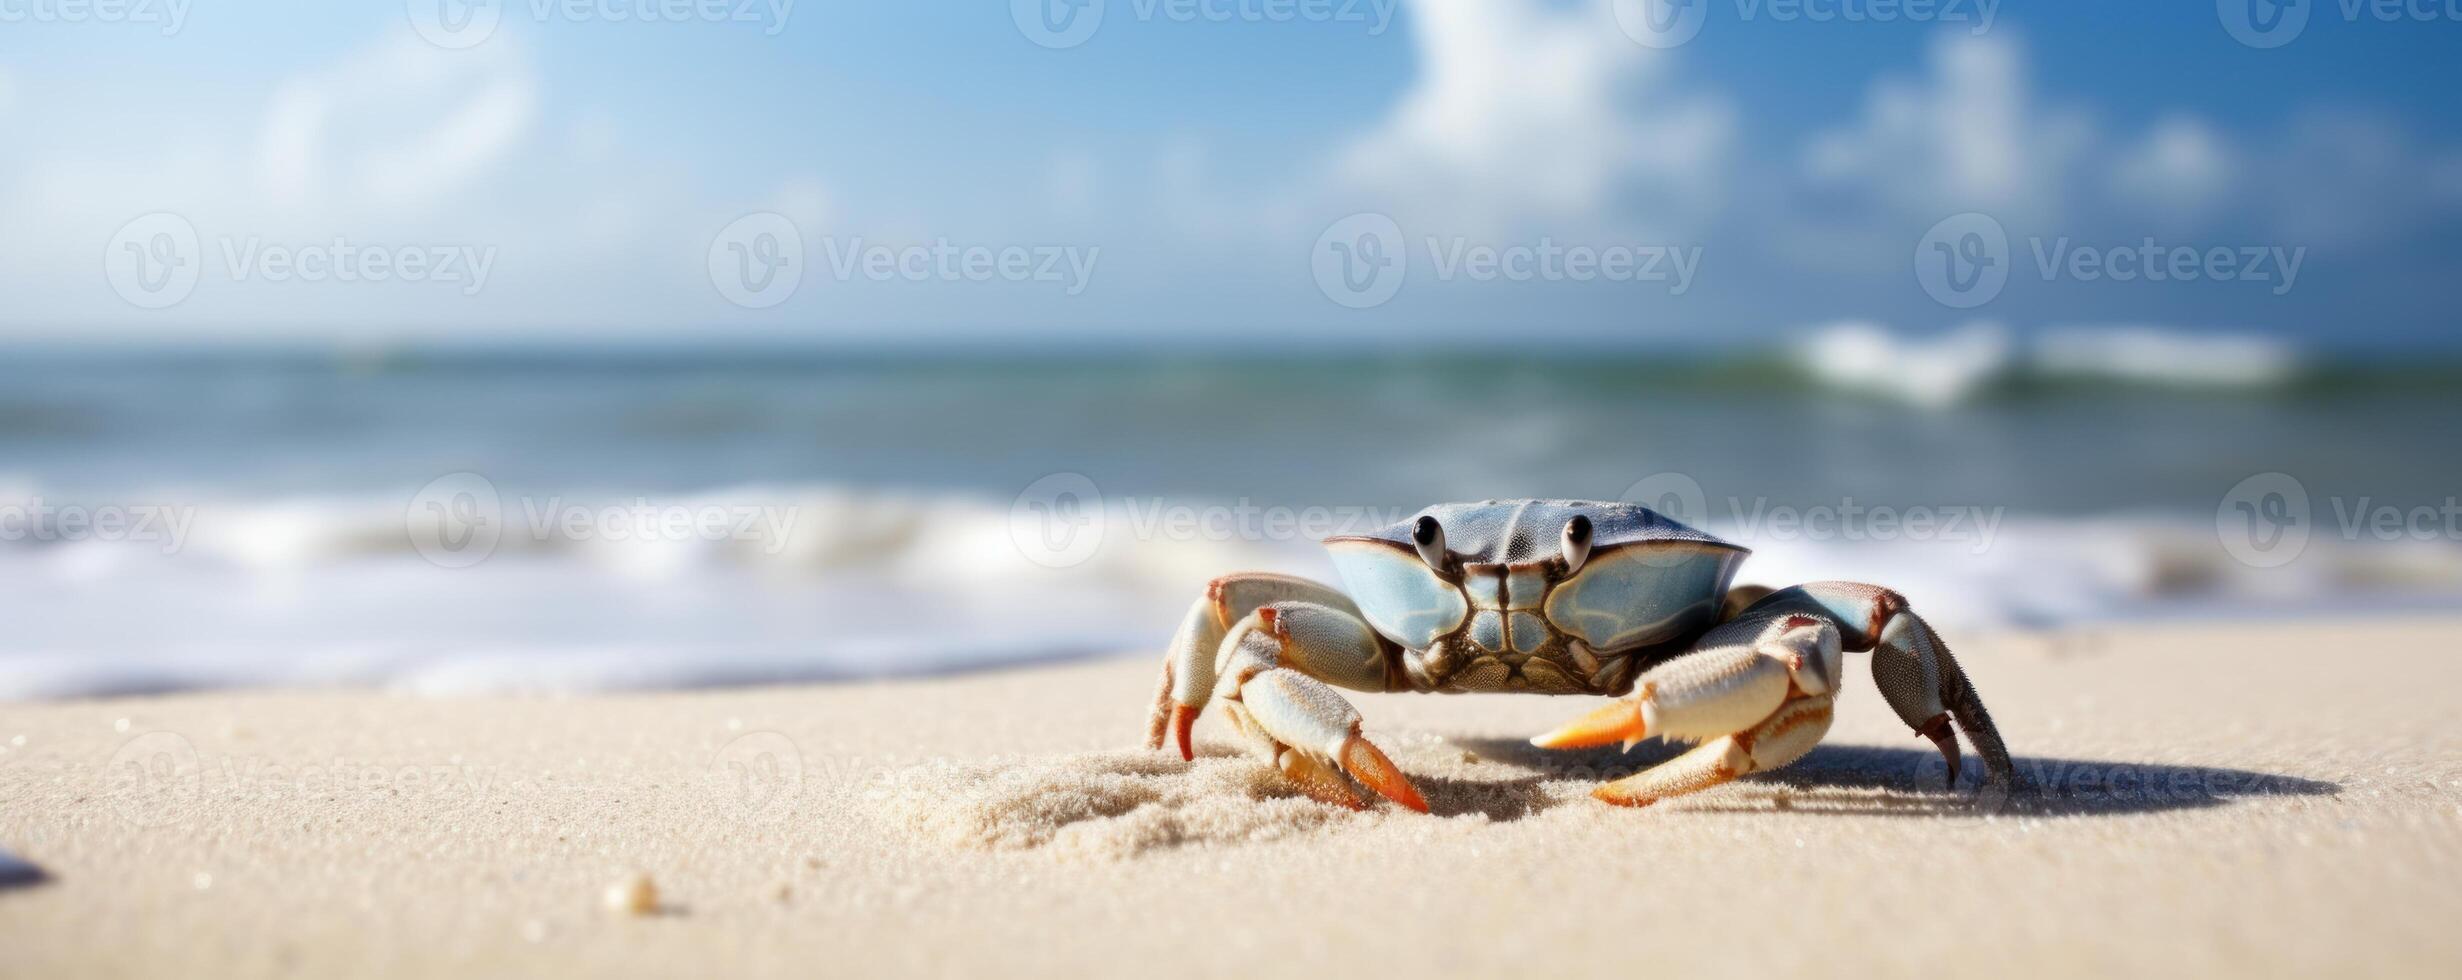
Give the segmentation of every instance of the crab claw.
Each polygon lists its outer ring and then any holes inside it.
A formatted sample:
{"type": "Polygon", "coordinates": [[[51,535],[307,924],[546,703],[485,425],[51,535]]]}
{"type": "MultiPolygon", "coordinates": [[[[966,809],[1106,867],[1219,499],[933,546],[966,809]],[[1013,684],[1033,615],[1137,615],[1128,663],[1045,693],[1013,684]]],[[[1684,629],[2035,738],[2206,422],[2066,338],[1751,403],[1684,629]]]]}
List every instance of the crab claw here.
{"type": "Polygon", "coordinates": [[[1174,703],[1170,709],[1168,725],[1180,754],[1184,761],[1193,761],[1192,734],[1193,725],[1198,715],[1197,709],[1174,703]]]}
{"type": "Polygon", "coordinates": [[[1544,734],[1531,738],[1530,743],[1541,748],[1556,749],[1586,748],[1617,743],[1628,749],[1646,736],[1646,725],[1638,702],[1619,700],[1544,734]]]}
{"type": "Polygon", "coordinates": [[[1367,807],[1333,768],[1306,753],[1289,748],[1279,750],[1276,761],[1277,767],[1309,796],[1320,801],[1355,810],[1363,810],[1367,807]]]}
{"type": "Polygon", "coordinates": [[[1361,720],[1354,709],[1322,681],[1288,669],[1268,669],[1241,682],[1239,704],[1247,717],[1272,743],[1312,757],[1311,762],[1327,763],[1400,806],[1425,813],[1428,805],[1398,767],[1361,735],[1361,720]]]}
{"type": "Polygon", "coordinates": [[[1957,784],[1961,763],[1960,747],[1951,727],[1949,714],[1943,712],[1927,721],[1917,729],[1917,734],[1928,738],[1938,747],[1946,763],[1947,785],[1954,789],[1957,784]]]}
{"type": "Polygon", "coordinates": [[[1426,801],[1404,774],[1378,749],[1363,737],[1353,734],[1342,747],[1337,758],[1344,772],[1364,785],[1397,804],[1423,814],[1430,812],[1426,801]]]}

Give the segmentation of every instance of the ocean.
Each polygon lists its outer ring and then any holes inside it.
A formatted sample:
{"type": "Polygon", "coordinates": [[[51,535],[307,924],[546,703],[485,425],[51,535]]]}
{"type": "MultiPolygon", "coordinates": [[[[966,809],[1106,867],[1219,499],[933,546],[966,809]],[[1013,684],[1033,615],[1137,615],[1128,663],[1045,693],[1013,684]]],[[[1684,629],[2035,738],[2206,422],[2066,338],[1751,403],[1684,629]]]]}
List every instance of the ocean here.
{"type": "Polygon", "coordinates": [[[0,366],[0,699],[47,698],[244,685],[369,686],[429,694],[647,689],[889,676],[1158,649],[1208,577],[1249,567],[1331,578],[1315,538],[1389,523],[1437,501],[1534,496],[1640,500],[1754,548],[1743,581],[1861,578],[1898,587],[1944,628],[2055,630],[2123,617],[2326,614],[2462,604],[2462,551],[2454,521],[2462,374],[2454,365],[2353,360],[2155,335],[2095,335],[2022,345],[1985,335],[1919,345],[1849,325],[1779,349],[1723,353],[1218,355],[995,349],[971,352],[760,350],[15,351],[0,366]]]}

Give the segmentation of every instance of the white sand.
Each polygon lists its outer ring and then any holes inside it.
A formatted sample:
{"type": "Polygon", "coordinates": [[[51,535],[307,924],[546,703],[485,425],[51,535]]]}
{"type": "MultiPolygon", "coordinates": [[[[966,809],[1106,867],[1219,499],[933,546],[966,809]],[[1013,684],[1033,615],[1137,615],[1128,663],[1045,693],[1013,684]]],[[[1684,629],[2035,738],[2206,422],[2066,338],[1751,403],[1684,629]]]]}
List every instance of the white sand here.
{"type": "Polygon", "coordinates": [[[2050,791],[2022,811],[1986,818],[1941,788],[1938,757],[1892,717],[1854,659],[1838,725],[1823,748],[1785,772],[1636,812],[1595,804],[1585,790],[1670,751],[1542,753],[1519,740],[1595,704],[1585,699],[1389,695],[1357,698],[1375,736],[1424,789],[1438,815],[1331,809],[1298,796],[1230,747],[1218,718],[1201,721],[1198,763],[1136,750],[1153,668],[1147,658],[922,682],[565,700],[427,700],[358,693],[219,694],[0,708],[0,846],[43,867],[49,881],[0,889],[0,976],[441,974],[1254,976],[1885,973],[2451,976],[2462,971],[2462,666],[2449,621],[2142,628],[2060,638],[1968,638],[1958,649],[2016,752],[2050,791]],[[657,915],[611,914],[603,896],[637,870],[656,881],[657,915]]]}

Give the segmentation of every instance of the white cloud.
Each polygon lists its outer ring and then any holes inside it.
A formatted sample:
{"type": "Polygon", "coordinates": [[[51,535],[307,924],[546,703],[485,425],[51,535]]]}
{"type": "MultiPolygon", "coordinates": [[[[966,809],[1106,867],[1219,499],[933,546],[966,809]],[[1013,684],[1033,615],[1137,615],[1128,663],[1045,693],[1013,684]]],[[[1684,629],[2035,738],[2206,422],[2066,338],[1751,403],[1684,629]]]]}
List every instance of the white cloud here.
{"type": "Polygon", "coordinates": [[[2122,203],[2176,220],[2187,220],[2209,215],[2233,193],[2240,166],[2233,151],[2209,125],[2192,116],[2171,116],[2157,123],[2137,145],[2122,150],[2110,169],[2112,190],[2122,203]]]}
{"type": "Polygon", "coordinates": [[[1872,86],[1863,115],[1850,126],[1814,136],[1803,156],[1803,176],[1814,190],[1835,193],[1889,210],[1938,216],[1969,210],[1984,210],[2017,221],[2059,213],[2072,170],[2082,161],[2093,140],[2092,127],[2081,113],[2037,108],[2028,92],[2023,54],[2014,40],[1945,32],[1930,51],[1930,75],[1923,80],[1883,79],[1872,86]]]}
{"type": "Polygon", "coordinates": [[[1849,217],[1824,228],[1798,227],[1795,238],[1820,245],[1798,253],[1833,252],[1858,235],[1878,230],[1887,243],[1903,223],[1920,228],[1956,212],[1978,210],[1994,215],[2015,233],[2164,235],[2257,234],[2306,245],[2332,247],[2395,239],[2426,221],[2462,208],[2462,156],[2419,146],[2401,125],[2363,112],[2314,110],[2295,116],[2278,133],[2235,141],[2198,116],[2172,111],[2135,136],[2106,133],[2081,109],[2041,105],[2032,96],[2021,51],[2013,39],[1946,33],[1934,44],[1928,76],[1918,80],[1886,79],[1873,84],[1863,115],[1848,126],[1814,137],[1801,159],[1805,193],[1856,205],[1839,211],[1849,217]]]}
{"type": "MultiPolygon", "coordinates": [[[[109,323],[449,324],[472,330],[545,325],[664,325],[735,316],[708,288],[703,252],[716,229],[749,210],[781,210],[814,235],[864,230],[871,239],[913,241],[940,235],[1107,243],[1104,294],[1075,305],[1016,313],[1024,321],[1084,324],[1307,320],[1326,313],[1299,255],[1335,217],[1385,209],[1413,235],[1584,236],[1705,243],[1716,278],[1684,300],[1681,322],[1735,320],[1741,329],[1849,312],[1880,315],[1908,293],[1908,250],[1928,226],[1956,210],[1992,211],[2012,233],[2134,239],[2146,233],[2315,246],[2381,243],[2448,219],[2462,204],[2462,153],[2418,142],[2398,120],[2323,111],[2271,129],[2226,129],[2194,114],[2158,111],[2151,126],[2101,127],[2085,109],[2039,96],[2016,38],[1948,32],[1900,77],[1836,82],[1864,88],[1860,106],[1814,135],[1760,131],[1719,92],[1688,79],[1705,47],[1653,51],[1626,40],[1605,5],[1543,0],[1413,0],[1411,74],[1392,103],[1287,168],[1254,168],[1246,154],[1211,156],[1202,135],[1155,131],[1147,148],[1115,152],[1030,140],[978,145],[955,188],[843,164],[728,157],[666,139],[654,112],[592,106],[598,91],[560,74],[552,110],[524,37],[504,34],[471,51],[437,51],[403,30],[280,80],[150,88],[141,100],[112,91],[103,67],[47,68],[39,99],[0,68],[0,296],[0,325],[109,323]],[[103,285],[94,261],[115,229],[137,215],[169,210],[191,218],[202,234],[502,246],[500,273],[485,295],[426,306],[426,295],[209,283],[174,311],[139,313],[103,285]]],[[[1480,319],[1536,296],[1535,318],[1646,317],[1603,291],[1436,287],[1422,278],[1392,311],[1480,319]]],[[[849,321],[980,321],[988,304],[954,289],[847,289],[775,314],[849,321]]]]}
{"type": "Polygon", "coordinates": [[[387,209],[431,206],[438,197],[462,188],[503,157],[534,128],[538,110],[537,81],[516,40],[509,38],[468,51],[445,51],[409,35],[395,35],[328,68],[287,79],[273,94],[259,140],[259,175],[269,200],[288,206],[321,207],[336,201],[364,202],[387,209]]]}
{"type": "Polygon", "coordinates": [[[495,329],[503,324],[672,320],[703,274],[660,247],[668,240],[704,240],[723,220],[696,211],[686,189],[697,185],[585,108],[552,131],[544,125],[539,73],[521,38],[503,34],[470,51],[445,51],[423,43],[404,29],[248,92],[175,93],[134,108],[82,85],[62,84],[60,98],[21,108],[33,123],[0,129],[0,213],[10,214],[10,234],[0,237],[0,294],[11,296],[0,329],[87,332],[92,324],[181,332],[365,329],[413,323],[445,330],[495,329]],[[485,290],[474,294],[395,281],[352,286],[241,275],[227,261],[233,247],[310,245],[340,239],[352,246],[492,250],[503,256],[485,290]],[[115,231],[138,215],[168,211],[190,222],[199,235],[204,279],[192,294],[168,310],[137,310],[114,293],[96,267],[115,231]],[[670,274],[609,277],[608,269],[646,264],[670,274]]]}
{"type": "Polygon", "coordinates": [[[1605,5],[1553,6],[1529,0],[1418,0],[1411,17],[1418,73],[1391,113],[1343,151],[1337,163],[1337,185],[1355,193],[1386,196],[1403,216],[1462,227],[1493,226],[1521,219],[1585,219],[1620,201],[1638,201],[1653,212],[1644,219],[1675,219],[1672,209],[1703,210],[1715,202],[1734,124],[1731,112],[1719,101],[1656,90],[1642,101],[1643,88],[1664,83],[1669,55],[1633,44],[1616,29],[1605,5]]]}

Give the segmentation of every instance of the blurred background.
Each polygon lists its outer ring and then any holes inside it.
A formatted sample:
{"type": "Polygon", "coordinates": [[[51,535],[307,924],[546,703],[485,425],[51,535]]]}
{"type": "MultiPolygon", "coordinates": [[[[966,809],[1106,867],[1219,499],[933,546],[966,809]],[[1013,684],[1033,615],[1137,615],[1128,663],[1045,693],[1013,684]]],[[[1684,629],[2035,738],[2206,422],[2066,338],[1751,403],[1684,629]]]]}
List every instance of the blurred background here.
{"type": "Polygon", "coordinates": [[[1210,576],[1252,567],[1328,576],[1316,538],[1388,524],[1440,500],[1535,496],[1638,500],[1755,548],[1745,581],[1856,577],[1899,587],[1942,626],[2069,635],[2115,619],[2389,614],[2462,604],[2456,257],[2462,254],[2462,110],[2449,94],[2462,26],[2434,5],[1826,0],[1049,0],[956,4],[643,1],[141,2],[0,6],[0,613],[0,699],[262,684],[555,692],[866,677],[1155,650],[1210,576]]]}

